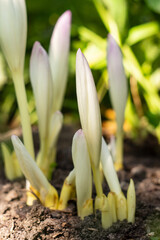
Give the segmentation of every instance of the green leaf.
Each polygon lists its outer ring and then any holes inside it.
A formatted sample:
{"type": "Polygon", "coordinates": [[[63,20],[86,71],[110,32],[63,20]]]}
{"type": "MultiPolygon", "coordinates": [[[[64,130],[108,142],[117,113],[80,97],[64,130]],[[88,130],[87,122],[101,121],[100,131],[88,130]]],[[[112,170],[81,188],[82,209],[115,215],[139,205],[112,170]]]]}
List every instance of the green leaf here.
{"type": "Polygon", "coordinates": [[[147,5],[148,5],[149,8],[157,13],[160,13],[160,1],[158,0],[145,0],[147,5]]]}
{"type": "Polygon", "coordinates": [[[87,28],[83,27],[79,27],[78,31],[80,35],[81,40],[91,42],[101,49],[104,50],[105,47],[106,49],[106,39],[104,39],[98,35],[94,32],[87,28]]]}
{"type": "Polygon", "coordinates": [[[101,69],[106,66],[106,52],[98,48],[98,47],[91,43],[89,43],[86,49],[83,51],[85,56],[86,57],[89,64],[91,68],[96,69],[101,69]]]}
{"type": "Polygon", "coordinates": [[[126,24],[127,16],[127,1],[125,0],[119,0],[117,4],[117,0],[102,0],[104,4],[109,10],[112,16],[115,20],[117,24],[120,31],[121,32],[123,32],[126,24]]]}
{"type": "Polygon", "coordinates": [[[120,46],[120,36],[118,27],[116,22],[112,16],[108,9],[105,8],[105,6],[103,6],[102,2],[98,0],[94,0],[94,3],[96,8],[103,23],[106,28],[111,34],[120,46]]]}
{"type": "Polygon", "coordinates": [[[129,32],[128,37],[126,41],[130,46],[137,43],[138,42],[154,35],[158,34],[160,30],[159,28],[159,24],[156,22],[150,22],[148,23],[147,23],[140,25],[134,27],[129,30],[129,32]]]}
{"type": "Polygon", "coordinates": [[[144,77],[140,66],[139,63],[132,50],[129,46],[125,45],[124,45],[122,50],[124,55],[124,63],[125,69],[129,74],[130,75],[134,77],[138,83],[142,88],[144,90],[143,94],[149,109],[153,114],[156,114],[160,112],[160,100],[157,89],[152,83],[151,81],[144,77]]]}

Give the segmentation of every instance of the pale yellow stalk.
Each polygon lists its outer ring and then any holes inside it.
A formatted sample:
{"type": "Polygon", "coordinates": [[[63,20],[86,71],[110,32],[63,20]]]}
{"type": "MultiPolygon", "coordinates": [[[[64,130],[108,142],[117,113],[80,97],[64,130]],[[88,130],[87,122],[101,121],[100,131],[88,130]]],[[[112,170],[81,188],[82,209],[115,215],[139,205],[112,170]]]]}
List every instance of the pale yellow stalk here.
{"type": "Polygon", "coordinates": [[[30,123],[30,119],[29,115],[28,110],[27,98],[25,88],[23,76],[23,73],[20,71],[15,71],[17,72],[12,72],[13,80],[14,83],[17,100],[20,113],[22,128],[23,133],[24,143],[27,149],[31,155],[34,160],[35,155],[34,154],[33,140],[32,135],[32,131],[30,123]]]}
{"type": "Polygon", "coordinates": [[[136,202],[136,196],[134,184],[133,180],[131,178],[127,193],[127,202],[128,216],[127,218],[128,222],[134,223],[135,222],[135,218],[136,202]]]}
{"type": "Polygon", "coordinates": [[[117,218],[118,220],[122,221],[126,219],[127,219],[127,201],[123,193],[121,191],[120,193],[116,195],[116,202],[117,218]]]}
{"type": "Polygon", "coordinates": [[[112,222],[117,222],[116,206],[116,194],[112,192],[109,192],[108,196],[108,200],[109,208],[111,212],[112,220],[112,222]]]}
{"type": "Polygon", "coordinates": [[[60,196],[59,204],[58,206],[58,210],[64,210],[67,206],[69,199],[70,201],[72,197],[75,193],[75,170],[73,169],[65,180],[63,184],[60,196]]]}

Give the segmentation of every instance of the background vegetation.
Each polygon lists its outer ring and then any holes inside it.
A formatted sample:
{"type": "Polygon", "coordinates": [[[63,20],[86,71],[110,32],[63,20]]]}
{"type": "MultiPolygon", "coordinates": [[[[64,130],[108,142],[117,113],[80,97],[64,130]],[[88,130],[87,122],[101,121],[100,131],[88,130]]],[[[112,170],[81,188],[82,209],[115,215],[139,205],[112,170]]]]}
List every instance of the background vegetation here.
{"type": "MultiPolygon", "coordinates": [[[[124,58],[124,64],[129,86],[129,95],[126,112],[126,117],[125,130],[131,137],[145,136],[150,132],[155,135],[160,141],[160,30],[160,0],[111,0],[113,1],[105,0],[44,0],[27,0],[28,20],[28,36],[25,69],[25,76],[26,86],[32,123],[36,123],[37,119],[36,117],[34,101],[29,79],[29,72],[28,68],[30,55],[33,44],[36,40],[40,41],[47,51],[50,39],[56,20],[65,10],[70,9],[72,13],[71,49],[69,63],[69,73],[67,89],[63,109],[65,116],[65,121],[70,123],[78,120],[78,114],[75,87],[75,57],[77,49],[81,48],[88,60],[92,70],[97,87],[98,95],[101,105],[103,124],[104,128],[106,127],[114,128],[114,119],[113,112],[107,110],[111,108],[108,91],[108,80],[106,54],[106,49],[107,43],[106,39],[109,32],[114,36],[121,46],[124,58]]],[[[13,86],[8,67],[3,58],[2,54],[0,54],[0,133],[18,125],[19,119],[17,112],[17,105],[13,86]]]]}

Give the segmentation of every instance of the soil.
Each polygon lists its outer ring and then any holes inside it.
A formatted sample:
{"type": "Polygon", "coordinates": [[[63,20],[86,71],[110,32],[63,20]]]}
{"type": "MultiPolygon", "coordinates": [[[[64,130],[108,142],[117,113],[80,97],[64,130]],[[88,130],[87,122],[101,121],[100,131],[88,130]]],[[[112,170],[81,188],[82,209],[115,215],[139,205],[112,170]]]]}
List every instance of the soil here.
{"type": "MultiPolygon", "coordinates": [[[[160,240],[160,147],[154,137],[150,135],[144,143],[139,142],[137,143],[125,138],[124,149],[124,170],[118,172],[119,177],[122,189],[125,194],[127,190],[130,178],[133,178],[135,183],[137,198],[137,203],[135,223],[131,224],[126,221],[118,222],[107,230],[102,229],[100,219],[100,213],[98,212],[94,215],[88,216],[82,222],[77,215],[76,203],[70,200],[68,208],[64,211],[54,211],[43,207],[37,200],[32,207],[26,205],[26,199],[25,180],[21,179],[11,182],[5,178],[3,170],[2,161],[0,161],[0,240],[12,239],[21,240],[49,240],[54,239],[77,240],[103,239],[108,240],[146,240],[150,239],[155,240],[160,240]]],[[[51,183],[56,187],[56,189],[60,192],[63,182],[65,178],[73,167],[71,156],[71,147],[72,137],[75,132],[75,128],[71,127],[64,127],[59,140],[57,154],[57,165],[53,175],[51,183]]],[[[104,183],[104,193],[107,194],[109,190],[106,183],[104,183]]],[[[37,135],[35,138],[36,148],[38,148],[37,135]]]]}

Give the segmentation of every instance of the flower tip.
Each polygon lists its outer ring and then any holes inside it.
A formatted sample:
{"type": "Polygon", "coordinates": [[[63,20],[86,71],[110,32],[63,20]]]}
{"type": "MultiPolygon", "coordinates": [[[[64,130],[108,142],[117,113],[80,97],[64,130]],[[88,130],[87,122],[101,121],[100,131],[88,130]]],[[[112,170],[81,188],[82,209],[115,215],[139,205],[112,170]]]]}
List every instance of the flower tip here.
{"type": "Polygon", "coordinates": [[[35,41],[34,45],[32,45],[36,47],[41,46],[40,42],[39,41],[35,41]]]}
{"type": "Polygon", "coordinates": [[[31,62],[36,60],[35,59],[35,58],[39,58],[39,56],[42,60],[44,56],[46,60],[47,56],[47,54],[45,50],[40,43],[41,42],[36,41],[33,46],[31,56],[31,62]]]}
{"type": "Polygon", "coordinates": [[[69,23],[71,23],[72,17],[72,12],[69,10],[66,11],[61,15],[66,18],[66,21],[67,19],[69,23]]]}
{"type": "Polygon", "coordinates": [[[70,30],[71,24],[72,14],[70,10],[68,10],[64,12],[58,19],[55,25],[54,30],[51,37],[51,44],[54,44],[55,40],[55,38],[57,39],[57,36],[59,40],[56,40],[59,42],[61,38],[62,39],[66,39],[66,36],[68,36],[67,39],[69,39],[70,34],[70,30]]]}
{"type": "Polygon", "coordinates": [[[118,44],[114,38],[111,34],[108,34],[108,38],[107,51],[108,52],[107,55],[108,60],[108,64],[110,64],[110,60],[109,60],[113,55],[116,59],[117,57],[117,56],[121,55],[121,51],[118,44]]]}
{"type": "Polygon", "coordinates": [[[82,136],[80,135],[84,135],[83,131],[84,130],[80,129],[77,131],[77,135],[82,136]]]}
{"type": "Polygon", "coordinates": [[[80,48],[77,50],[77,55],[80,55],[81,54],[82,56],[82,52],[80,48]]]}
{"type": "Polygon", "coordinates": [[[33,48],[32,52],[36,51],[36,50],[40,52],[42,52],[43,48],[41,44],[39,43],[41,42],[36,41],[33,46],[33,48]]]}
{"type": "Polygon", "coordinates": [[[79,139],[84,139],[84,133],[82,129],[78,129],[80,130],[76,130],[78,131],[74,134],[73,138],[73,142],[79,140],[77,139],[81,140],[79,139]]]}
{"type": "Polygon", "coordinates": [[[68,28],[71,24],[72,14],[70,10],[65,11],[60,17],[59,17],[57,22],[59,26],[59,23],[62,27],[63,28],[64,27],[65,29],[68,25],[68,28]]]}
{"type": "Polygon", "coordinates": [[[109,32],[107,36],[108,40],[114,40],[114,38],[109,32]]]}
{"type": "Polygon", "coordinates": [[[117,47],[117,44],[114,38],[111,34],[108,34],[108,47],[110,50],[114,48],[116,45],[117,47]]]}
{"type": "Polygon", "coordinates": [[[82,59],[84,59],[85,58],[83,53],[82,52],[80,48],[77,50],[76,58],[77,60],[82,59]]]}
{"type": "Polygon", "coordinates": [[[16,135],[12,135],[11,138],[12,142],[16,140],[17,136],[16,135]]]}

